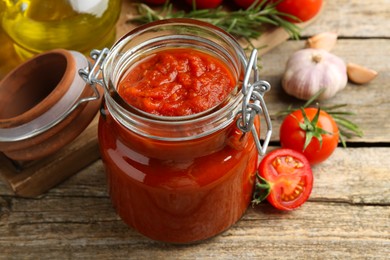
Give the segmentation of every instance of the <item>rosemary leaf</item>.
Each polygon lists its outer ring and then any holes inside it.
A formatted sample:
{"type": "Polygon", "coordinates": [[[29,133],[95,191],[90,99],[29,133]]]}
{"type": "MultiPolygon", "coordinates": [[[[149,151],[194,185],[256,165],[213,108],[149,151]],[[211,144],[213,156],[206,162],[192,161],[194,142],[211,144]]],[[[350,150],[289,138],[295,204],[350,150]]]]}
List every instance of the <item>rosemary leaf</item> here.
{"type": "Polygon", "coordinates": [[[337,116],[333,114],[331,114],[337,124],[342,127],[352,132],[358,136],[361,137],[363,136],[363,132],[359,127],[359,126],[347,119],[342,117],[337,116]]]}
{"type": "Polygon", "coordinates": [[[342,134],[340,130],[340,132],[339,137],[340,141],[342,144],[345,149],[347,146],[346,144],[345,135],[342,134]]]}
{"type": "Polygon", "coordinates": [[[335,104],[337,105],[327,106],[322,106],[322,108],[328,110],[326,111],[330,111],[345,107],[348,105],[346,104],[335,104]]]}
{"type": "Polygon", "coordinates": [[[261,0],[257,1],[247,9],[242,9],[230,11],[225,11],[222,6],[214,9],[196,9],[195,5],[189,12],[182,11],[184,10],[173,11],[173,5],[168,0],[160,11],[156,11],[145,4],[141,3],[136,4],[138,16],[128,19],[127,23],[138,23],[142,24],[158,20],[173,18],[188,18],[195,19],[207,22],[219,27],[234,35],[246,39],[250,44],[250,40],[259,38],[265,29],[263,25],[278,26],[284,28],[290,35],[293,39],[298,39],[300,35],[300,28],[295,24],[283,19],[283,17],[292,17],[287,14],[280,12],[276,10],[276,3],[267,4],[266,1],[261,0]]]}

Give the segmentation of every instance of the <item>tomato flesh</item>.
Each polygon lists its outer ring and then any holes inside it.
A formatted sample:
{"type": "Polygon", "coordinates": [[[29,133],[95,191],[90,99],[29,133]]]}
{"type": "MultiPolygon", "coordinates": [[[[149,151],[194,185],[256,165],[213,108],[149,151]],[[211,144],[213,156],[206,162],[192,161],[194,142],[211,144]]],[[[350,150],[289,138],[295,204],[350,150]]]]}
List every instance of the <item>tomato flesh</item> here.
{"type": "Polygon", "coordinates": [[[309,197],[311,193],[313,184],[313,175],[310,165],[305,156],[300,153],[290,149],[285,149],[281,148],[273,151],[266,155],[261,162],[259,168],[259,175],[268,182],[272,190],[266,199],[276,208],[282,210],[291,210],[301,206],[309,197]]]}

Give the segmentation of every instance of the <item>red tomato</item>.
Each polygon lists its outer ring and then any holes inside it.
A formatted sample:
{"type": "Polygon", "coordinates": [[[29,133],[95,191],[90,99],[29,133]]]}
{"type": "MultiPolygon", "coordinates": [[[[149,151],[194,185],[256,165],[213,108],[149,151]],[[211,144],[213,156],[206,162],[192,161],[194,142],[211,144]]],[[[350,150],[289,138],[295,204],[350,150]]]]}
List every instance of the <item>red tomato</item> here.
{"type": "Polygon", "coordinates": [[[157,5],[163,4],[168,0],[144,0],[142,1],[148,4],[157,5]]]}
{"type": "Polygon", "coordinates": [[[259,174],[261,178],[266,181],[266,185],[269,185],[270,192],[266,198],[275,208],[282,210],[292,210],[302,205],[309,197],[311,193],[313,184],[313,174],[309,163],[304,155],[294,150],[281,148],[272,151],[263,158],[259,166],[259,174]]]}
{"type": "MultiPolygon", "coordinates": [[[[322,5],[323,0],[284,0],[279,3],[276,8],[278,11],[292,15],[299,19],[302,23],[309,20],[315,16],[320,10],[322,5]]],[[[296,22],[298,21],[288,18],[284,18],[292,22],[296,22]]]]}
{"type": "MultiPolygon", "coordinates": [[[[199,9],[209,9],[218,7],[222,2],[224,0],[195,0],[196,8],[199,9]]],[[[193,0],[186,0],[186,3],[192,6],[193,4],[193,0]]]]}
{"type": "Polygon", "coordinates": [[[304,114],[302,114],[302,110],[297,110],[290,114],[284,119],[280,128],[280,138],[281,146],[285,148],[289,148],[303,153],[311,164],[317,164],[327,159],[334,151],[337,146],[339,138],[339,132],[338,127],[333,118],[327,112],[314,108],[304,108],[304,114]],[[307,116],[305,120],[305,115],[307,116]]]}
{"type": "MultiPolygon", "coordinates": [[[[303,22],[308,20],[312,18],[320,11],[322,4],[323,0],[284,0],[277,4],[276,9],[281,12],[294,16],[300,20],[298,21],[287,17],[284,18],[292,22],[303,22]]],[[[246,9],[256,1],[254,0],[233,0],[239,7],[246,9]]],[[[280,1],[278,0],[265,0],[270,3],[280,1]]],[[[258,1],[262,2],[263,0],[258,1]]]]}

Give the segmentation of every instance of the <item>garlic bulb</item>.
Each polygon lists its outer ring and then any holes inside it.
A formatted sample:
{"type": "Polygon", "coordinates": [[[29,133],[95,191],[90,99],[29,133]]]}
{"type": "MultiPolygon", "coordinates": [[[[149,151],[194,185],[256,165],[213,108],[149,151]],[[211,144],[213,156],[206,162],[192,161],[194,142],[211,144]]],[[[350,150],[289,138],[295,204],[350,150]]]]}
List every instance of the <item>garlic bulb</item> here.
{"type": "Polygon", "coordinates": [[[332,97],[346,86],[347,82],[346,64],[342,59],[322,49],[317,49],[307,48],[295,52],[288,60],[282,81],[283,88],[288,94],[300,99],[307,100],[309,99],[321,89],[325,88],[325,90],[319,98],[320,99],[326,99],[332,97]]]}

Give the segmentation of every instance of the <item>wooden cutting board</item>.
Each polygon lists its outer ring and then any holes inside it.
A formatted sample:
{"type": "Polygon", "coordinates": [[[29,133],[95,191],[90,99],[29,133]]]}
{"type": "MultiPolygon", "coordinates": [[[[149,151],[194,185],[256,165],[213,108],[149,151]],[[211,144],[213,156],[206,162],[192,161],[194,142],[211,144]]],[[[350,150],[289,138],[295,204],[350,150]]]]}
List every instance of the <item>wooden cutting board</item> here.
{"type": "Polygon", "coordinates": [[[97,139],[97,116],[88,127],[72,142],[57,152],[43,159],[29,162],[24,165],[9,159],[4,155],[0,153],[0,175],[14,193],[20,196],[27,197],[35,197],[47,191],[79,171],[99,158],[98,144],[97,139]]]}
{"type": "MultiPolygon", "coordinates": [[[[0,175],[14,193],[20,196],[27,197],[32,197],[39,196],[68,178],[93,162],[99,159],[98,143],[97,136],[97,116],[79,137],[56,153],[46,158],[28,163],[29,164],[22,165],[9,159],[4,155],[0,153],[0,175]]],[[[271,28],[258,39],[252,42],[253,46],[260,47],[258,55],[262,55],[278,45],[289,39],[289,34],[281,28],[271,28]]],[[[117,32],[118,38],[126,33],[135,27],[135,25],[125,23],[129,14],[134,13],[134,8],[130,1],[123,1],[121,15],[117,24],[117,32]]],[[[309,25],[315,18],[310,21],[305,23],[299,24],[299,27],[303,28],[309,25]]],[[[247,43],[242,42],[243,46],[247,43]]]]}

